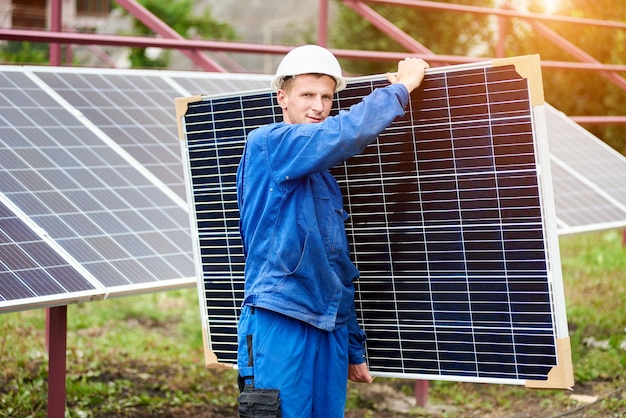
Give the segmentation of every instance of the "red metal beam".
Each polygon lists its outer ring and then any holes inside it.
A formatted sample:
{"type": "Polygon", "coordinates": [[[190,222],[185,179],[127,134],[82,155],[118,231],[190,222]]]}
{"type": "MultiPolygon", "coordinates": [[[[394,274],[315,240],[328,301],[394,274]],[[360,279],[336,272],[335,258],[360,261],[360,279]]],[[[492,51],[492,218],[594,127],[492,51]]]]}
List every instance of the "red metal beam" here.
{"type": "Polygon", "coordinates": [[[626,116],[570,116],[570,119],[577,123],[585,125],[596,125],[600,124],[604,125],[609,124],[626,124],[626,116]]]}
{"type": "Polygon", "coordinates": [[[343,3],[362,16],[376,27],[389,36],[409,51],[416,53],[428,55],[434,55],[434,53],[400,29],[394,24],[366,5],[362,1],[356,0],[343,0],[343,3]]]}
{"type": "MultiPolygon", "coordinates": [[[[161,20],[140,4],[133,0],[116,0],[116,2],[155,33],[168,39],[181,40],[186,38],[179,34],[161,20]]],[[[184,54],[197,65],[207,71],[218,72],[226,72],[225,69],[205,55],[198,49],[180,51],[184,54]]]]}
{"type": "MultiPolygon", "coordinates": [[[[602,65],[602,63],[555,32],[542,23],[535,20],[530,20],[529,23],[536,32],[574,57],[581,61],[598,65],[602,65]]],[[[600,70],[599,74],[622,89],[626,91],[626,79],[615,72],[600,70]]]]}
{"type": "MultiPolygon", "coordinates": [[[[367,2],[405,7],[482,14],[515,17],[521,18],[526,21],[542,36],[583,62],[598,65],[597,69],[601,75],[626,92],[626,79],[614,71],[607,71],[600,62],[544,25],[538,20],[557,20],[562,22],[591,24],[626,29],[626,23],[620,22],[609,22],[600,20],[573,18],[558,16],[551,16],[533,13],[520,13],[505,3],[501,10],[490,8],[414,0],[410,1],[404,0],[367,0],[367,2]]],[[[425,53],[423,46],[370,8],[366,6],[362,0],[343,0],[343,3],[354,10],[406,48],[412,52],[425,53]]],[[[503,44],[498,45],[498,56],[503,56],[503,44]]],[[[499,28],[503,28],[502,21],[499,28]]]]}
{"type": "Polygon", "coordinates": [[[422,9],[427,9],[445,11],[451,11],[480,14],[525,18],[531,18],[536,20],[562,22],[568,23],[592,25],[613,28],[626,29],[626,22],[610,21],[597,19],[581,18],[533,13],[520,12],[512,9],[495,9],[486,7],[472,6],[417,0],[364,0],[368,3],[375,3],[422,9]]]}
{"type": "Polygon", "coordinates": [[[560,61],[542,60],[540,65],[544,68],[554,68],[571,70],[594,71],[604,71],[623,72],[626,67],[626,65],[601,64],[593,63],[585,63],[570,61],[560,61]]]}
{"type": "MultiPolygon", "coordinates": [[[[70,44],[85,44],[106,45],[124,47],[158,47],[183,50],[200,50],[224,52],[283,55],[291,50],[294,46],[282,45],[266,45],[247,43],[220,41],[194,40],[185,39],[181,40],[135,36],[125,36],[82,33],[52,32],[32,30],[10,29],[0,29],[0,39],[5,40],[45,43],[56,42],[70,44]]],[[[400,60],[409,55],[426,58],[431,62],[442,62],[463,63],[483,61],[488,58],[438,55],[429,56],[404,52],[386,52],[330,49],[334,54],[340,58],[371,60],[376,61],[393,61],[400,60]]]]}
{"type": "MultiPolygon", "coordinates": [[[[280,45],[265,45],[236,42],[179,39],[171,39],[131,36],[108,35],[84,33],[52,32],[32,30],[0,29],[0,40],[25,41],[40,43],[49,43],[54,42],[66,44],[99,45],[105,45],[123,47],[158,47],[185,50],[202,50],[220,52],[284,55],[291,50],[294,46],[280,45]]],[[[445,55],[431,55],[402,52],[368,51],[337,49],[329,49],[340,58],[377,61],[398,61],[409,55],[425,59],[432,63],[444,63],[459,64],[486,61],[493,59],[488,57],[476,57],[445,55]]],[[[572,62],[550,61],[541,61],[543,67],[568,69],[570,70],[626,72],[626,65],[618,65],[572,62]]]]}
{"type": "Polygon", "coordinates": [[[86,44],[105,45],[123,47],[158,47],[185,50],[199,50],[246,53],[264,53],[282,55],[290,51],[294,47],[288,46],[258,45],[259,44],[218,41],[180,39],[170,39],[141,36],[128,36],[84,33],[54,32],[35,30],[11,29],[0,29],[0,39],[4,40],[46,43],[55,42],[71,44],[86,44]]]}
{"type": "Polygon", "coordinates": [[[327,47],[328,25],[328,0],[319,0],[319,13],[318,17],[317,40],[317,44],[324,47],[327,47]]]}

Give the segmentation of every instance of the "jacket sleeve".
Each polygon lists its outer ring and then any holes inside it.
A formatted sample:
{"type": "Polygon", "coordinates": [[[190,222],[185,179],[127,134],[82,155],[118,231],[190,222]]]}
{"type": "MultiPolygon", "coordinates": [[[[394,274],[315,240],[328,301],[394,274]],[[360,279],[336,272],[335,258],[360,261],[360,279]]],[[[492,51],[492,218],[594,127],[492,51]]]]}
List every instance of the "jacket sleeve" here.
{"type": "Polygon", "coordinates": [[[317,124],[276,124],[265,136],[263,146],[267,153],[269,166],[275,181],[279,184],[300,178],[315,172],[325,171],[355,155],[360,153],[385,129],[398,117],[403,115],[409,99],[408,90],[401,84],[394,84],[381,88],[377,88],[360,102],[350,108],[317,124]]]}
{"type": "Polygon", "coordinates": [[[353,302],[350,318],[348,321],[348,333],[349,343],[348,348],[349,364],[360,364],[365,362],[365,347],[366,335],[360,327],[356,318],[355,306],[353,302]]]}

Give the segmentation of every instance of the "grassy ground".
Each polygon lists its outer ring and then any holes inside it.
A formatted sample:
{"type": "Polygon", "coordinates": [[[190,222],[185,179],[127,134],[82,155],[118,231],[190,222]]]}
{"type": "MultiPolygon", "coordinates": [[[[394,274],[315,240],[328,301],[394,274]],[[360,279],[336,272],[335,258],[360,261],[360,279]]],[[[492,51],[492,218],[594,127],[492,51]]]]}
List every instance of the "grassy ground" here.
{"type": "MultiPolygon", "coordinates": [[[[204,369],[198,305],[195,288],[68,306],[67,364],[67,417],[235,417],[237,391],[234,371],[228,370],[208,370],[204,369]]],[[[378,378],[373,385],[350,385],[346,418],[374,417],[615,417],[626,416],[626,251],[621,244],[621,230],[561,237],[561,252],[576,385],[573,391],[531,390],[515,386],[440,382],[430,382],[429,407],[420,409],[414,406],[414,381],[378,378]]],[[[47,354],[45,348],[45,310],[34,310],[0,315],[0,417],[46,417],[47,393],[47,354]]]]}

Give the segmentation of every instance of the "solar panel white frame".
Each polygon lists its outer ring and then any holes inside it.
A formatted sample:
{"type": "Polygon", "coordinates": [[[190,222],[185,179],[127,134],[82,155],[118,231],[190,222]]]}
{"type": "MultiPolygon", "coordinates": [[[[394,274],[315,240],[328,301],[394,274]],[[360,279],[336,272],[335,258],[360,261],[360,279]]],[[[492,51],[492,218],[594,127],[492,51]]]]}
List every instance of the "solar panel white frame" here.
{"type": "MultiPolygon", "coordinates": [[[[467,301],[456,301],[458,284],[468,280],[470,274],[455,283],[457,271],[428,271],[426,281],[397,281],[393,271],[380,270],[385,261],[371,262],[372,256],[393,257],[408,249],[385,251],[383,246],[403,244],[405,240],[362,243],[375,234],[390,236],[397,232],[408,232],[417,225],[392,225],[387,219],[393,212],[383,203],[383,212],[373,213],[354,205],[355,200],[383,198],[404,193],[401,186],[395,191],[372,194],[368,187],[374,178],[360,175],[376,169],[376,159],[402,151],[393,149],[396,134],[414,135],[418,147],[426,144],[419,139],[422,132],[437,124],[432,120],[418,127],[404,118],[396,121],[361,155],[332,170],[344,191],[345,203],[352,216],[346,227],[351,240],[356,263],[363,274],[357,283],[356,301],[359,320],[368,335],[367,357],[372,373],[378,376],[518,384],[534,387],[571,387],[573,383],[550,173],[542,84],[538,57],[533,56],[428,70],[423,89],[424,97],[412,101],[407,117],[419,116],[419,106],[433,99],[432,113],[439,111],[437,100],[447,99],[427,96],[437,77],[445,83],[455,81],[450,77],[484,74],[484,81],[479,83],[470,77],[457,85],[462,93],[455,97],[458,107],[448,105],[446,113],[461,112],[455,123],[470,130],[488,119],[491,139],[496,126],[493,115],[479,115],[479,121],[463,120],[463,102],[472,107],[471,97],[481,90],[480,84],[489,85],[486,76],[493,69],[515,76],[511,79],[495,79],[491,86],[497,90],[486,95],[489,99],[498,97],[498,86],[511,82],[518,91],[504,90],[504,94],[516,96],[510,100],[499,99],[502,112],[520,113],[509,117],[511,124],[531,131],[518,133],[508,127],[501,131],[501,142],[510,133],[514,138],[494,154],[485,154],[486,160],[502,158],[503,165],[495,164],[494,170],[510,171],[510,187],[495,188],[511,202],[517,198],[533,202],[531,207],[509,207],[519,218],[508,234],[521,237],[530,232],[530,238],[508,253],[508,257],[522,256],[519,260],[512,260],[505,281],[511,323],[502,328],[497,325],[503,316],[488,310],[487,306],[503,302],[493,298],[497,286],[477,297],[465,286],[467,301]],[[418,311],[405,303],[402,311],[398,309],[397,299],[435,284],[438,277],[448,277],[436,302],[429,288],[432,325],[411,324],[411,316],[418,311]],[[524,257],[530,257],[527,262],[543,271],[535,277],[524,277],[524,257]],[[542,296],[529,283],[536,279],[541,281],[542,296]],[[385,230],[381,232],[375,216],[385,218],[385,230]],[[531,137],[530,149],[516,142],[516,135],[522,142],[531,137]],[[384,319],[405,315],[404,324],[384,319]],[[483,318],[479,328],[466,317],[483,318]],[[431,368],[423,358],[431,355],[435,352],[431,368]],[[512,190],[521,185],[532,192],[526,197],[523,190],[512,190]],[[388,284],[393,288],[384,292],[380,286],[388,284]],[[528,311],[510,307],[517,303],[528,311]],[[393,335],[409,336],[401,341],[393,335]],[[527,223],[536,224],[530,229],[525,228],[527,223]],[[515,364],[497,361],[505,358],[515,364]],[[525,155],[515,153],[518,146],[525,155]],[[512,335],[502,329],[511,327],[512,335]],[[473,312],[471,306],[483,308],[473,312]],[[435,339],[420,341],[433,335],[435,339]]],[[[177,116],[187,174],[188,198],[192,206],[191,221],[195,243],[198,286],[205,344],[205,360],[208,366],[231,367],[236,364],[236,328],[238,309],[243,297],[243,258],[241,244],[238,238],[235,173],[247,132],[258,126],[280,120],[280,112],[270,91],[225,95],[188,97],[177,100],[177,116]]],[[[379,76],[354,79],[336,101],[344,109],[385,80],[379,76]],[[351,88],[370,84],[361,94],[351,88]]],[[[440,201],[435,194],[445,195],[446,190],[437,188],[437,168],[434,164],[431,201],[421,191],[420,204],[433,204],[431,224],[421,226],[423,236],[429,228],[445,237],[446,224],[436,225],[440,201]]],[[[454,172],[455,181],[469,179],[485,167],[471,166],[472,157],[483,151],[474,146],[470,149],[457,148],[466,155],[451,158],[455,165],[468,163],[464,172],[454,172]]],[[[480,211],[494,212],[493,207],[474,207],[474,226],[478,236],[492,227],[480,211]]],[[[434,241],[431,256],[445,258],[448,241],[434,241]]],[[[412,182],[420,187],[426,187],[429,175],[422,169],[412,182]]],[[[410,160],[398,159],[396,154],[384,163],[412,164],[410,160]]],[[[498,242],[501,253],[511,243],[502,236],[498,242]]],[[[405,209],[396,221],[416,214],[405,209]]],[[[484,289],[490,289],[487,272],[482,283],[484,289]]],[[[424,276],[424,270],[414,269],[412,274],[424,276]]],[[[471,254],[463,250],[466,266],[471,254]]],[[[478,261],[488,267],[489,259],[478,261]]],[[[446,84],[446,98],[450,101],[449,90],[446,84]]],[[[498,205],[507,203],[498,196],[498,205]]],[[[393,177],[387,187],[395,187],[393,177]]],[[[410,267],[401,274],[411,274],[410,267]]],[[[422,149],[416,155],[430,152],[422,149]]],[[[477,245],[490,245],[488,240],[477,245]]],[[[378,170],[385,170],[379,161],[378,170]]]]}

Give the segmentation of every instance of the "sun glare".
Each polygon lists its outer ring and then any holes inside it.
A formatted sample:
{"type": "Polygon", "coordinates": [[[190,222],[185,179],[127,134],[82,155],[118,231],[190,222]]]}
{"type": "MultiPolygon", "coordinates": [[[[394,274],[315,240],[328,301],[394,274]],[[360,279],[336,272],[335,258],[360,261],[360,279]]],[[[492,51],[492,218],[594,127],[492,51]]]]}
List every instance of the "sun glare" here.
{"type": "MultiPolygon", "coordinates": [[[[513,7],[521,11],[528,11],[532,4],[536,6],[540,3],[542,10],[535,10],[540,13],[551,14],[557,13],[562,4],[562,0],[544,0],[540,1],[534,0],[512,0],[511,3],[513,7]]],[[[500,0],[500,2],[504,2],[508,0],[500,0]]]]}
{"type": "Polygon", "coordinates": [[[543,2],[545,9],[545,13],[551,14],[556,13],[561,4],[561,0],[544,0],[543,2]]]}

